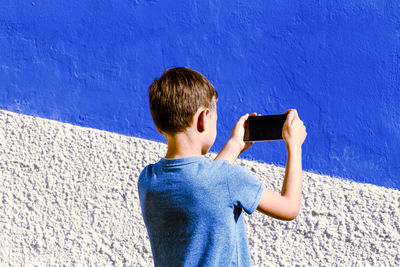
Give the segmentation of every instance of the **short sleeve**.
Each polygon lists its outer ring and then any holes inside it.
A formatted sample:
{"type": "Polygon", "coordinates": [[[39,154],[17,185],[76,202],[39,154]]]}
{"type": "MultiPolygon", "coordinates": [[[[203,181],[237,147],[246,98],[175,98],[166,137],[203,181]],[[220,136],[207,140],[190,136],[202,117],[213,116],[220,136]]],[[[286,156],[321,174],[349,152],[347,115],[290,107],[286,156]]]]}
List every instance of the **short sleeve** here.
{"type": "Polygon", "coordinates": [[[263,187],[260,181],[248,170],[240,166],[235,165],[231,166],[231,170],[226,177],[230,196],[234,204],[239,206],[244,209],[246,213],[250,214],[254,212],[258,206],[262,193],[263,187]]]}

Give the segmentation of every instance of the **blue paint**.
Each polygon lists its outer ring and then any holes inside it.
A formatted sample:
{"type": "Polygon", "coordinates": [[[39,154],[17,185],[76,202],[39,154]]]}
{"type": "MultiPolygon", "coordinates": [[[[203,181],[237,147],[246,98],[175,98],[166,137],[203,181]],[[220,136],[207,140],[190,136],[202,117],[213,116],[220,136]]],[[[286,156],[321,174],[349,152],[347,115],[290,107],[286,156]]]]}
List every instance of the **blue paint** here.
{"type": "MultiPolygon", "coordinates": [[[[298,1],[235,1],[228,5],[213,1],[147,1],[143,0],[99,1],[34,1],[3,1],[0,6],[0,108],[22,113],[159,141],[164,141],[154,128],[148,108],[147,87],[164,69],[174,66],[188,66],[205,74],[215,85],[219,93],[219,134],[213,151],[219,150],[228,137],[236,119],[244,113],[254,111],[265,114],[280,113],[291,107],[297,108],[307,126],[308,138],[304,146],[304,169],[400,189],[400,89],[400,2],[394,0],[382,1],[298,1]]],[[[243,156],[281,165],[285,163],[284,143],[280,142],[256,144],[243,156]]]]}

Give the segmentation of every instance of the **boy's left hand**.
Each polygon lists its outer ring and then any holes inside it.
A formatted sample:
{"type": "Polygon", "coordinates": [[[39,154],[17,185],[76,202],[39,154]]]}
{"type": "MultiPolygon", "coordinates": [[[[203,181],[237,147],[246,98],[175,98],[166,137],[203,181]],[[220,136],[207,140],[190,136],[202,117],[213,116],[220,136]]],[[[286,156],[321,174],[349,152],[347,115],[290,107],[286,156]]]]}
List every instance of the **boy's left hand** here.
{"type": "Polygon", "coordinates": [[[234,127],[231,135],[230,140],[236,142],[238,145],[240,149],[240,153],[241,153],[247,150],[250,146],[254,144],[254,142],[247,142],[243,141],[244,137],[245,129],[245,125],[247,120],[249,116],[257,116],[256,112],[251,114],[246,114],[241,117],[237,122],[234,127]]]}
{"type": "Polygon", "coordinates": [[[247,114],[243,116],[238,120],[233,129],[230,138],[223,148],[214,160],[228,160],[232,165],[240,154],[248,149],[254,142],[247,142],[243,141],[245,130],[245,124],[249,116],[257,116],[256,112],[251,114],[247,114]]]}

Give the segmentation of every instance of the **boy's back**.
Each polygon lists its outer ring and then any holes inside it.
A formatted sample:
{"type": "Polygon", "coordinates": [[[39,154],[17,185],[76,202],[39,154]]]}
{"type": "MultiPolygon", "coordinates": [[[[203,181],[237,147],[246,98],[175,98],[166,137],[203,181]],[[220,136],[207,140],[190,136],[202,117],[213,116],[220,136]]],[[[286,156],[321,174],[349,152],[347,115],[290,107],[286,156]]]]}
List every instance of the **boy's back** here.
{"type": "Polygon", "coordinates": [[[226,161],[214,161],[201,157],[188,157],[190,158],[170,159],[163,158],[156,164],[147,166],[140,175],[139,182],[139,196],[144,219],[150,238],[155,266],[218,266],[251,266],[246,230],[242,210],[250,214],[256,210],[263,190],[261,183],[247,170],[239,166],[233,166],[226,161]]]}
{"type": "Polygon", "coordinates": [[[157,130],[165,136],[168,146],[166,156],[155,164],[147,166],[142,172],[138,182],[140,202],[145,223],[150,240],[155,266],[251,266],[247,237],[242,210],[251,213],[256,209],[263,213],[276,218],[286,220],[293,220],[300,210],[302,182],[301,155],[301,148],[306,136],[305,127],[299,117],[296,110],[287,110],[288,115],[282,130],[282,136],[286,143],[287,151],[287,163],[281,195],[264,187],[248,170],[232,164],[240,154],[249,148],[253,143],[243,141],[246,119],[256,113],[243,115],[235,125],[228,141],[213,161],[200,157],[206,154],[214,143],[217,133],[217,107],[218,95],[213,85],[201,74],[187,68],[173,68],[166,71],[149,86],[149,100],[151,113],[157,130]]]}

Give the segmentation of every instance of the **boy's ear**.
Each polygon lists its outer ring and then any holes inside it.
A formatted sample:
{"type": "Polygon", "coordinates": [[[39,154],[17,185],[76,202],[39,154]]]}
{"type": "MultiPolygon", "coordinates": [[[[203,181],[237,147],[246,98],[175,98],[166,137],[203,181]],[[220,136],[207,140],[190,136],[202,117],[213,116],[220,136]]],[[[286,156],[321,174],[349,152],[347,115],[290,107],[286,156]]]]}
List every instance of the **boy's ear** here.
{"type": "Polygon", "coordinates": [[[205,131],[206,123],[207,116],[210,111],[209,109],[203,109],[199,114],[197,121],[197,130],[201,133],[205,131]]]}

